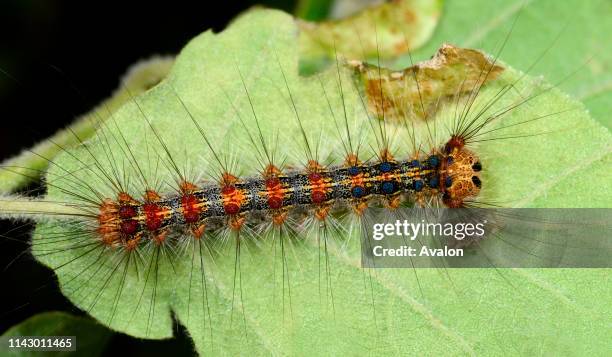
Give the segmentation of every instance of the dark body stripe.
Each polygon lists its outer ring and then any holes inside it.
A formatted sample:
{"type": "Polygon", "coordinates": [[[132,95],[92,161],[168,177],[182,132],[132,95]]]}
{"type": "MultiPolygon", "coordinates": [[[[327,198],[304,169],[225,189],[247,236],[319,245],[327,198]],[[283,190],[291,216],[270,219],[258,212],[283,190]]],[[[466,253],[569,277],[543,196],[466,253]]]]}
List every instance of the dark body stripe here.
{"type": "MultiPolygon", "coordinates": [[[[402,193],[411,193],[418,192],[429,187],[433,188],[440,176],[439,160],[433,160],[434,155],[426,159],[409,161],[368,163],[352,167],[332,167],[313,174],[296,172],[278,176],[279,185],[274,191],[278,195],[282,194],[282,204],[279,209],[289,210],[298,207],[305,208],[319,204],[330,204],[338,200],[365,199],[374,196],[392,196],[402,193]],[[320,203],[315,203],[316,198],[320,203]]],[[[265,212],[271,210],[269,205],[270,191],[264,178],[248,178],[239,181],[231,186],[235,190],[225,190],[217,185],[206,185],[189,193],[194,197],[198,208],[200,223],[212,218],[221,218],[251,212],[265,212]],[[228,214],[227,205],[232,204],[238,207],[236,214],[228,214]],[[225,194],[226,191],[231,191],[235,196],[225,194]]],[[[158,231],[174,225],[188,225],[183,212],[181,195],[174,195],[154,202],[162,215],[156,229],[158,231]]],[[[151,226],[146,224],[146,215],[144,204],[131,206],[136,210],[136,216],[122,220],[135,220],[138,224],[135,234],[150,230],[151,226]]]]}

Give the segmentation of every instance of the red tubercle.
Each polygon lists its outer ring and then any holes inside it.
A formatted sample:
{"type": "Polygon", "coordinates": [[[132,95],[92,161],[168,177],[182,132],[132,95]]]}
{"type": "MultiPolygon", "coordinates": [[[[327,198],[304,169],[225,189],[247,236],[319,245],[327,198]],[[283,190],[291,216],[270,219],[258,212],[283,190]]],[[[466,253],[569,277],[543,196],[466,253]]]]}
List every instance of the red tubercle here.
{"type": "Polygon", "coordinates": [[[282,208],[283,204],[283,197],[273,196],[269,198],[268,198],[267,202],[269,207],[272,209],[277,209],[282,208]]]}
{"type": "Polygon", "coordinates": [[[193,223],[198,222],[199,218],[200,217],[198,212],[192,211],[184,211],[183,213],[183,217],[186,223],[193,223]]]}
{"type": "Polygon", "coordinates": [[[266,193],[267,197],[267,203],[269,208],[273,209],[277,209],[282,208],[283,204],[283,198],[284,194],[282,185],[280,181],[277,177],[273,177],[265,180],[265,185],[267,189],[266,193]]]}
{"type": "Polygon", "coordinates": [[[185,195],[181,197],[181,203],[183,212],[182,213],[186,223],[194,223],[198,221],[202,209],[198,206],[200,202],[196,196],[192,195],[185,195]]]}
{"type": "Polygon", "coordinates": [[[229,195],[235,192],[236,188],[232,185],[221,186],[221,193],[225,195],[229,195]]]}
{"type": "Polygon", "coordinates": [[[326,199],[326,195],[324,191],[316,190],[311,193],[311,198],[313,203],[318,204],[324,202],[326,199]]]}
{"type": "Polygon", "coordinates": [[[236,180],[231,184],[226,184],[221,186],[221,193],[224,210],[227,215],[233,215],[238,214],[240,210],[246,199],[245,195],[245,191],[242,189],[237,189],[234,185],[237,179],[233,178],[236,180]]]}
{"type": "Polygon", "coordinates": [[[323,180],[323,175],[317,172],[312,172],[308,174],[308,179],[312,187],[311,197],[312,203],[319,204],[325,201],[327,197],[326,196],[325,184],[323,180]]]}
{"type": "MultiPolygon", "coordinates": [[[[108,216],[108,211],[105,215],[105,222],[101,227],[106,226],[103,228],[110,237],[103,237],[103,240],[110,238],[113,234],[112,227],[118,227],[120,233],[124,235],[131,236],[138,232],[138,222],[132,218],[137,215],[136,207],[134,206],[141,204],[125,192],[119,192],[117,195],[118,209],[115,211],[117,216],[108,216]],[[116,220],[116,224],[111,222],[116,220]]],[[[101,206],[101,213],[103,210],[101,206]]]]}
{"type": "Polygon", "coordinates": [[[133,218],[137,213],[136,208],[132,206],[120,206],[118,211],[119,217],[125,219],[129,218],[133,218]]]}
{"type": "Polygon", "coordinates": [[[154,231],[158,229],[162,226],[163,220],[162,214],[164,209],[158,205],[154,203],[148,203],[143,205],[143,211],[145,215],[145,225],[149,231],[154,231]]]}
{"type": "Polygon", "coordinates": [[[312,182],[310,183],[315,183],[321,180],[322,178],[322,176],[318,173],[311,173],[308,175],[308,179],[312,182]]]}
{"type": "Polygon", "coordinates": [[[228,203],[224,205],[224,211],[229,215],[234,215],[240,212],[240,207],[238,204],[232,203],[228,203]]]}
{"type": "Polygon", "coordinates": [[[265,180],[265,182],[266,188],[271,189],[275,189],[279,188],[280,184],[281,184],[279,179],[275,177],[273,177],[265,180]]]}
{"type": "Polygon", "coordinates": [[[129,219],[131,220],[126,220],[122,222],[121,221],[120,228],[122,233],[126,235],[132,235],[136,233],[138,229],[138,225],[137,221],[133,220],[129,219]]]}

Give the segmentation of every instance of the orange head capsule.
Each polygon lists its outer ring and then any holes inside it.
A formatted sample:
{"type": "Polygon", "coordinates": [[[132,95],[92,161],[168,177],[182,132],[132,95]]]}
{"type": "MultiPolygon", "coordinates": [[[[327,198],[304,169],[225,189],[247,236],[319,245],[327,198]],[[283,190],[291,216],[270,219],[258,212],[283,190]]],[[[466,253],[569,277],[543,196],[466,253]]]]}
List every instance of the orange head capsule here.
{"type": "Polygon", "coordinates": [[[445,186],[443,198],[443,203],[450,208],[456,208],[463,207],[465,200],[470,198],[475,197],[479,194],[481,186],[480,171],[482,170],[482,166],[476,154],[461,145],[450,147],[450,152],[445,156],[446,166],[443,185],[445,186]]]}

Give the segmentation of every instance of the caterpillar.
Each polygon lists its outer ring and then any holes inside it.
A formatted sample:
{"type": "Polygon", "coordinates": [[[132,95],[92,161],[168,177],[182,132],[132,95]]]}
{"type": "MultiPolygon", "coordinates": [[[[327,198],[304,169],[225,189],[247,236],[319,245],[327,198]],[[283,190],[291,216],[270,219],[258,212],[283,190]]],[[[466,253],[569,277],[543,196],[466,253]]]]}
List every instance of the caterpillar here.
{"type": "MultiPolygon", "coordinates": [[[[403,202],[460,207],[486,191],[501,200],[509,200],[488,187],[505,185],[503,174],[524,164],[512,158],[489,165],[477,150],[467,148],[481,132],[496,135],[535,122],[552,121],[567,108],[546,108],[541,115],[489,127],[498,111],[521,112],[525,98],[510,96],[511,91],[523,84],[529,98],[540,105],[536,83],[517,75],[507,83],[481,91],[480,84],[468,92],[467,102],[451,102],[438,111],[441,116],[469,108],[470,101],[483,112],[483,122],[466,119],[456,120],[449,137],[432,126],[439,122],[395,126],[372,117],[359,91],[351,87],[353,70],[336,67],[324,75],[306,79],[297,76],[296,58],[289,45],[293,40],[292,19],[276,13],[257,13],[237,22],[217,39],[205,34],[186,48],[165,83],[152,89],[148,96],[136,97],[110,121],[102,126],[97,137],[54,161],[47,175],[48,201],[67,211],[56,215],[59,222],[39,225],[31,248],[35,256],[56,270],[60,284],[76,305],[112,328],[145,338],[162,338],[171,336],[170,310],[190,332],[198,351],[233,350],[240,340],[240,349],[281,352],[287,343],[297,354],[313,348],[311,343],[293,344],[287,341],[305,339],[312,330],[320,330],[327,351],[365,351],[361,346],[350,346],[364,331],[354,331],[345,342],[325,336],[327,331],[345,331],[362,319],[358,316],[335,320],[333,316],[347,316],[346,310],[363,307],[372,330],[389,322],[410,329],[402,321],[381,316],[380,300],[411,307],[409,312],[398,306],[398,314],[411,323],[436,327],[434,335],[421,334],[428,346],[441,335],[445,338],[431,352],[453,348],[473,354],[473,346],[457,333],[439,325],[425,304],[406,296],[405,287],[416,290],[440,280],[440,272],[396,272],[391,284],[387,272],[362,271],[354,261],[356,226],[348,222],[357,216],[331,212],[332,205],[367,216],[365,205],[378,197],[389,209],[403,202]],[[261,252],[280,251],[282,289],[280,321],[264,316],[256,324],[251,319],[277,303],[274,297],[278,266],[261,252]],[[213,53],[240,53],[222,64],[205,57],[194,64],[189,53],[204,45],[213,53]],[[249,41],[260,56],[250,63],[238,49],[244,47],[244,33],[255,30],[263,36],[249,41]],[[258,163],[260,175],[245,171],[239,162],[258,163]],[[337,131],[341,149],[322,144],[337,131]],[[242,310],[242,328],[235,329],[234,309],[242,310]],[[498,180],[480,179],[488,170],[499,172],[498,180]],[[424,137],[430,149],[421,149],[415,137],[424,137]],[[287,146],[298,152],[278,158],[287,146]],[[344,242],[335,246],[329,237],[339,235],[344,242]],[[257,330],[263,329],[273,339],[263,339],[257,330]],[[225,133],[242,132],[243,141],[225,133]],[[298,279],[290,267],[302,272],[305,279],[298,279]],[[320,306],[330,317],[314,313],[320,306]],[[323,275],[324,283],[307,279],[323,275]],[[284,31],[265,23],[283,24],[284,31]],[[393,286],[403,279],[409,283],[401,287],[393,286]],[[289,167],[303,161],[302,169],[289,167]],[[225,158],[217,147],[229,153],[225,158]]],[[[602,132],[584,132],[576,135],[591,135],[604,146],[608,139],[602,132]]],[[[400,334],[377,337],[381,344],[390,344],[400,334]]],[[[542,159],[541,164],[560,159],[558,153],[542,159]]],[[[518,184],[509,191],[522,196],[518,184]]],[[[456,277],[452,281],[468,284],[464,277],[456,277]]],[[[386,345],[380,349],[388,352],[396,348],[386,345]]],[[[509,149],[497,144],[492,151],[509,149]]],[[[516,134],[528,138],[532,132],[516,134]]],[[[432,304],[448,302],[442,298],[432,304]]]]}

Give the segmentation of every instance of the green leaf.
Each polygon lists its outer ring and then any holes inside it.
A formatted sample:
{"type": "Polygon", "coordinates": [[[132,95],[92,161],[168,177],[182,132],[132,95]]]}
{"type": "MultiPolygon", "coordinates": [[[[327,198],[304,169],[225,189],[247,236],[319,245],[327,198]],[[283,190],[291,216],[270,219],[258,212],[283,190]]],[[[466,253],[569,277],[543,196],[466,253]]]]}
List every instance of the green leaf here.
{"type": "Polygon", "coordinates": [[[310,21],[315,21],[325,19],[328,15],[330,8],[334,1],[328,0],[298,0],[297,3],[295,13],[296,17],[302,18],[302,19],[310,21]]]}
{"type": "MultiPolygon", "coordinates": [[[[507,44],[501,55],[504,61],[515,68],[526,70],[537,62],[530,75],[542,75],[549,82],[555,84],[559,83],[562,89],[584,103],[593,117],[609,129],[612,128],[612,118],[609,114],[609,109],[612,105],[612,46],[609,40],[609,34],[612,30],[612,22],[608,20],[612,12],[612,3],[608,1],[592,1],[570,0],[561,2],[553,0],[494,0],[456,0],[447,2],[444,7],[440,23],[428,44],[412,55],[416,58],[427,58],[443,42],[448,42],[461,47],[478,48],[495,55],[507,36],[507,44]],[[511,25],[518,15],[518,19],[510,34],[511,25]]],[[[411,60],[405,56],[395,65],[402,67],[409,65],[411,60]]]]}
{"type": "MultiPolygon", "coordinates": [[[[358,232],[332,232],[325,241],[314,224],[296,240],[273,238],[270,233],[256,239],[243,232],[240,256],[240,274],[235,275],[235,236],[231,234],[199,241],[186,234],[178,247],[159,252],[152,243],[131,255],[93,249],[92,223],[80,225],[46,223],[37,225],[32,252],[40,261],[56,270],[63,293],[75,304],[111,328],[141,338],[164,338],[172,336],[171,312],[187,328],[199,353],[319,355],[389,353],[431,355],[464,354],[604,354],[609,351],[610,284],[601,284],[609,278],[608,270],[498,270],[494,269],[436,270],[385,269],[361,270],[358,232]],[[66,247],[65,236],[76,238],[82,247],[49,254],[66,247]],[[211,253],[202,245],[212,240],[211,253]],[[324,254],[323,242],[327,242],[328,257],[324,254]]],[[[267,143],[273,145],[278,134],[277,154],[295,167],[305,163],[303,145],[291,101],[292,97],[311,143],[320,142],[321,157],[342,161],[342,151],[321,85],[325,88],[338,121],[344,112],[335,67],[308,79],[298,76],[297,26],[287,14],[271,11],[252,11],[237,19],[226,31],[216,35],[208,31],[192,40],[181,52],[169,76],[159,85],[119,109],[114,116],[117,126],[108,126],[86,145],[59,157],[47,176],[50,182],[48,199],[54,201],[75,200],[56,186],[65,187],[93,198],[92,193],[75,182],[77,177],[112,199],[116,193],[99,171],[89,151],[112,178],[130,177],[127,189],[134,197],[142,197],[144,184],[137,173],[141,170],[149,183],[166,195],[176,192],[176,175],[155,135],[161,136],[175,163],[192,180],[194,171],[206,179],[217,180],[220,169],[182,104],[198,122],[218,153],[235,163],[234,173],[257,175],[257,157],[236,112],[240,114],[251,134],[257,137],[253,115],[238,70],[243,77],[267,143]],[[283,72],[293,97],[288,95],[283,72]]],[[[496,104],[492,111],[516,102],[520,94],[541,94],[494,123],[491,128],[516,124],[542,115],[565,112],[508,129],[505,133],[546,135],[481,143],[477,148],[484,164],[482,197],[518,207],[610,206],[609,167],[612,138],[608,130],[589,117],[581,104],[548,85],[509,69],[480,94],[477,105],[487,101],[506,84],[513,83],[517,87],[496,104]],[[576,181],[587,183],[575,194],[562,189],[576,187],[576,181]]],[[[353,134],[363,128],[363,158],[372,156],[375,142],[349,70],[341,67],[344,101],[353,134]]],[[[404,128],[396,128],[398,157],[406,157],[412,149],[404,128]]],[[[439,146],[455,108],[451,105],[439,111],[439,146]]],[[[418,127],[420,142],[427,146],[423,125],[418,127]]]]}
{"type": "Polygon", "coordinates": [[[12,327],[1,336],[6,337],[49,336],[76,336],[76,351],[69,352],[61,351],[29,351],[17,350],[8,352],[8,356],[64,356],[68,354],[72,356],[97,356],[101,354],[107,342],[113,333],[103,326],[88,318],[75,316],[62,312],[46,312],[34,316],[12,327]]]}
{"type": "Polygon", "coordinates": [[[300,68],[303,73],[308,74],[313,73],[337,54],[350,59],[366,58],[381,59],[393,58],[422,46],[431,36],[437,24],[443,0],[399,0],[373,5],[345,18],[318,22],[299,21],[300,34],[299,38],[300,54],[300,68]]]}

